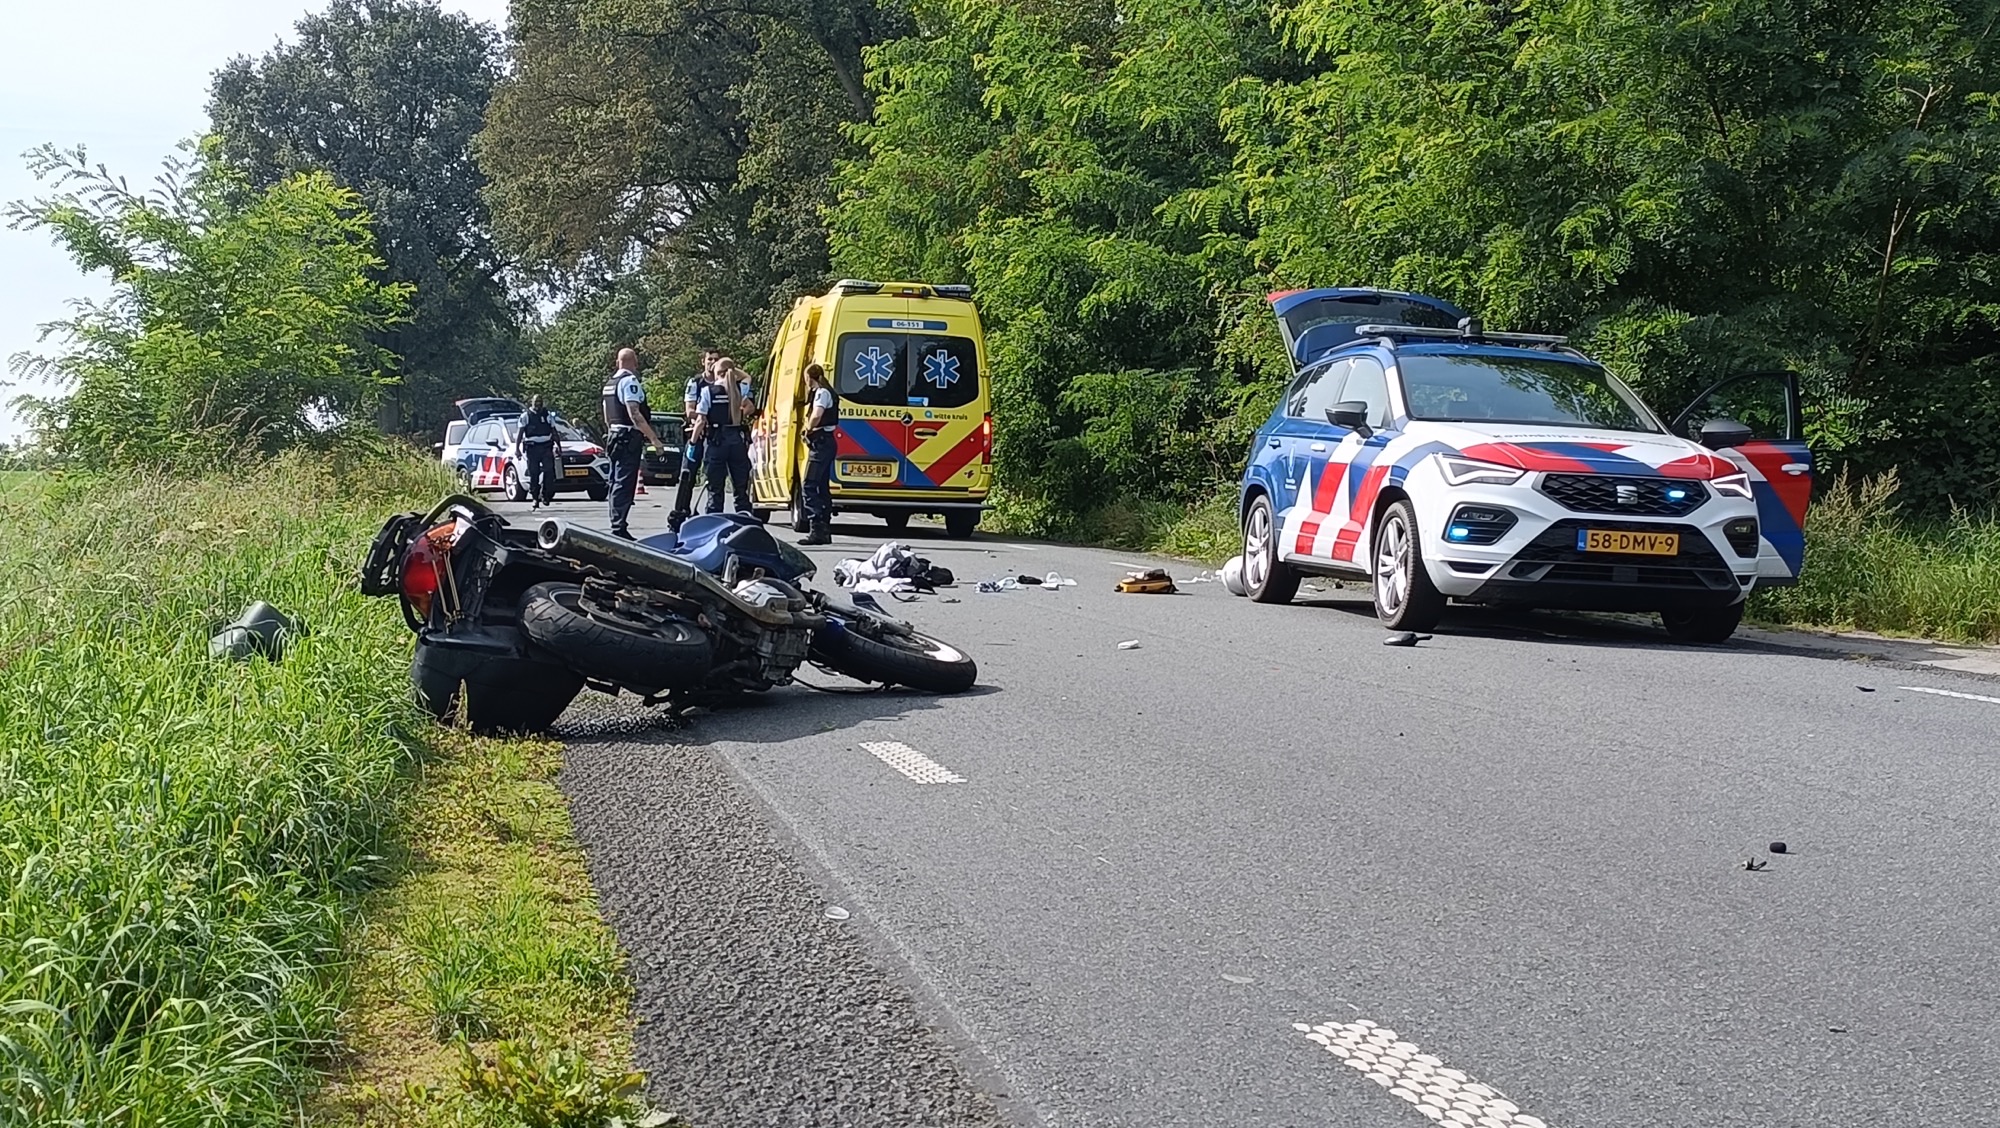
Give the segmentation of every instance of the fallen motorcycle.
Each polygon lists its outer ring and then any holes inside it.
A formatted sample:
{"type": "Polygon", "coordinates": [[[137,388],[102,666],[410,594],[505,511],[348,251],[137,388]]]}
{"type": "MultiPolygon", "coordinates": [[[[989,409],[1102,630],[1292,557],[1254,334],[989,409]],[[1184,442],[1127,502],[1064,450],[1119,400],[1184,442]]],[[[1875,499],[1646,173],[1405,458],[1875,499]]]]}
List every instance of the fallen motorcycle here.
{"type": "Polygon", "coordinates": [[[396,597],[416,641],[410,677],[419,699],[435,717],[450,718],[462,703],[468,723],[479,732],[537,732],[551,725],[585,687],[612,695],[629,691],[651,705],[702,705],[791,684],[805,663],[860,681],[949,695],[972,688],[978,671],[971,657],[863,601],[843,602],[802,586],[817,573],[812,559],[745,513],[695,516],[675,533],[632,542],[557,518],[519,527],[477,499],[453,494],[426,514],[404,513],[385,521],[361,570],[362,593],[396,597]]]}

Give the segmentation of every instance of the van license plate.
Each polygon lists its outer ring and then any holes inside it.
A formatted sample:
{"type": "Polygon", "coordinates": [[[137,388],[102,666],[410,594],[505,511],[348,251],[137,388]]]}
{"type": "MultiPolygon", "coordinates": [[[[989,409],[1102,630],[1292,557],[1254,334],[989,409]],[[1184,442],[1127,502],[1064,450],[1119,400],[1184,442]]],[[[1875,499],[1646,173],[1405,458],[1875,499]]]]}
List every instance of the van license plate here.
{"type": "Polygon", "coordinates": [[[843,462],[839,466],[840,478],[859,481],[894,481],[897,476],[897,469],[894,464],[879,462],[843,462]]]}
{"type": "Polygon", "coordinates": [[[1578,550],[1582,552],[1666,556],[1678,555],[1680,534],[1583,529],[1578,531],[1578,550]]]}

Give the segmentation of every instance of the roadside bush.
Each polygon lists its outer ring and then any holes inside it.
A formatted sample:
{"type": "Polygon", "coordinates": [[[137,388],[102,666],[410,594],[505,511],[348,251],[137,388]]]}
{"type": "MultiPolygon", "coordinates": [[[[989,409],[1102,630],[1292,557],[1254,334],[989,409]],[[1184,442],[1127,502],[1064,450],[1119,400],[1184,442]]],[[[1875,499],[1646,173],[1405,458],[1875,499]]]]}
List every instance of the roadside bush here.
{"type": "Polygon", "coordinates": [[[378,875],[403,770],[422,745],[405,684],[407,643],[399,621],[355,592],[351,573],[385,506],[442,490],[435,466],[356,454],[344,464],[288,459],[207,479],[40,477],[0,494],[0,1000],[0,1125],[270,1125],[296,1123],[301,1092],[316,1082],[307,1063],[335,1038],[346,906],[378,875]],[[264,599],[306,624],[281,663],[212,661],[207,637],[254,599],[264,599]]]}
{"type": "Polygon", "coordinates": [[[1893,471],[1856,482],[1844,473],[1815,501],[1808,519],[1808,546],[1802,583],[1794,588],[1769,590],[1754,597],[1752,613],[1768,621],[1900,633],[1957,641],[2000,641],[2000,515],[1977,516],[1961,509],[1938,521],[1906,521],[1894,500],[1901,486],[1893,471]]]}

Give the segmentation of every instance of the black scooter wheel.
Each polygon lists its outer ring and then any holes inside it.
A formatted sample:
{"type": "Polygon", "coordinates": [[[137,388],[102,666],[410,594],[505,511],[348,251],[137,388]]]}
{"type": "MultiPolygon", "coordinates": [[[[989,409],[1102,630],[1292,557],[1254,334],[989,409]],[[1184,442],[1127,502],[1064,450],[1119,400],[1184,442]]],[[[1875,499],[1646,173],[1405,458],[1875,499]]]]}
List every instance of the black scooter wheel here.
{"type": "Polygon", "coordinates": [[[929,693],[954,694],[971,689],[977,681],[977,666],[972,658],[948,644],[915,632],[904,634],[886,632],[881,639],[872,638],[850,629],[827,628],[815,633],[810,656],[819,664],[857,680],[904,686],[929,693]]]}
{"type": "Polygon", "coordinates": [[[548,582],[528,589],[521,603],[521,628],[527,636],[582,675],[648,693],[697,687],[707,679],[715,660],[710,636],[693,624],[678,620],[663,622],[625,618],[586,611],[580,585],[548,582]]]}

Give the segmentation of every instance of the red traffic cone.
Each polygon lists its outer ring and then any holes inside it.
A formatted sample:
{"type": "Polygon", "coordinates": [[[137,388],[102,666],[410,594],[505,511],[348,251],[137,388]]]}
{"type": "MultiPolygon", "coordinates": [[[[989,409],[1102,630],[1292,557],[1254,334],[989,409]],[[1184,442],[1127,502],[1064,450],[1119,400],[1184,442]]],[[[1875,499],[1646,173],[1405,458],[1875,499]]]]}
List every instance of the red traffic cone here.
{"type": "Polygon", "coordinates": [[[643,483],[637,483],[635,490],[635,496],[644,496],[647,494],[647,490],[643,483]]]}

